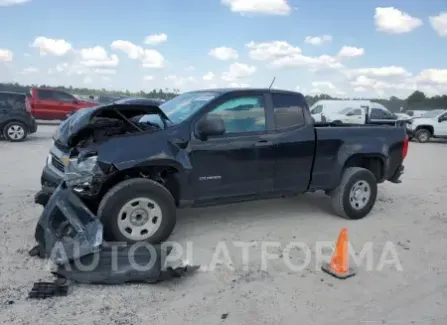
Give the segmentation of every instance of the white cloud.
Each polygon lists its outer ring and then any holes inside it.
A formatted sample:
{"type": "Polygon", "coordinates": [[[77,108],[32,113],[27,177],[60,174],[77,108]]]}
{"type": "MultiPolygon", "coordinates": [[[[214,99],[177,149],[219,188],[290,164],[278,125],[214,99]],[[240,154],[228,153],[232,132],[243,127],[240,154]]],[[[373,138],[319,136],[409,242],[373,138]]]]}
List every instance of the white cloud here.
{"type": "Polygon", "coordinates": [[[185,72],[186,71],[190,72],[195,71],[196,68],[193,66],[187,66],[189,67],[185,68],[185,72]]]}
{"type": "Polygon", "coordinates": [[[410,32],[415,29],[423,25],[422,20],[418,18],[410,16],[409,14],[392,7],[380,7],[376,8],[374,17],[376,28],[379,31],[395,34],[401,34],[410,32]]]}
{"type": "Polygon", "coordinates": [[[220,47],[210,50],[208,54],[213,57],[220,60],[225,61],[235,59],[237,59],[239,56],[238,52],[234,49],[226,47],[220,47]]]}
{"type": "Polygon", "coordinates": [[[91,48],[85,48],[80,50],[81,60],[80,64],[90,67],[114,67],[119,64],[119,60],[117,55],[113,54],[108,56],[107,52],[102,46],[96,46],[91,48]]]}
{"type": "Polygon", "coordinates": [[[324,93],[328,94],[342,96],[340,95],[345,95],[345,92],[341,90],[332,83],[333,82],[327,81],[315,81],[317,82],[312,82],[313,90],[314,93],[324,93]]]}
{"type": "Polygon", "coordinates": [[[431,25],[440,37],[447,37],[447,12],[442,12],[444,13],[441,13],[437,16],[430,16],[429,19],[431,25]]]}
{"type": "Polygon", "coordinates": [[[447,85],[447,69],[425,69],[427,70],[422,70],[416,77],[414,80],[419,83],[441,85],[447,85]]]}
{"type": "Polygon", "coordinates": [[[295,47],[284,41],[277,41],[258,43],[252,41],[246,44],[246,46],[249,50],[249,55],[252,59],[261,61],[274,60],[280,58],[297,55],[301,54],[301,50],[299,47],[295,47]]]}
{"type": "Polygon", "coordinates": [[[62,39],[52,39],[44,37],[37,37],[31,45],[31,47],[37,48],[42,56],[47,54],[51,54],[57,56],[63,56],[73,50],[72,45],[66,41],[62,39]]]}
{"type": "Polygon", "coordinates": [[[232,82],[234,83],[230,83],[229,86],[229,87],[234,88],[249,88],[250,86],[249,84],[243,83],[238,83],[232,82]]]}
{"type": "Polygon", "coordinates": [[[196,83],[197,81],[195,77],[191,76],[187,77],[183,77],[175,75],[169,75],[164,78],[165,81],[169,81],[170,82],[170,86],[180,87],[185,85],[186,84],[187,85],[191,83],[196,83]]]}
{"type": "Polygon", "coordinates": [[[394,66],[388,66],[390,67],[369,68],[365,68],[355,69],[347,71],[347,75],[365,75],[377,77],[406,77],[411,75],[407,70],[402,67],[394,66]]]}
{"type": "Polygon", "coordinates": [[[280,68],[291,67],[307,67],[312,70],[331,69],[340,69],[344,66],[335,58],[328,55],[324,55],[317,57],[313,57],[305,56],[300,54],[293,56],[280,58],[272,62],[272,66],[280,68]]]}
{"type": "Polygon", "coordinates": [[[213,72],[209,72],[202,77],[203,80],[210,81],[214,79],[215,75],[213,72]]]}
{"type": "Polygon", "coordinates": [[[154,76],[150,75],[146,75],[145,77],[144,75],[144,80],[147,81],[153,81],[154,80],[154,76]]]}
{"type": "Polygon", "coordinates": [[[353,47],[349,46],[343,46],[340,50],[338,54],[339,57],[356,57],[361,56],[365,54],[365,50],[362,48],[353,47]]]}
{"type": "Polygon", "coordinates": [[[222,4],[230,7],[231,11],[239,13],[255,13],[259,14],[282,15],[286,15],[290,14],[291,10],[287,0],[221,0],[222,4]]]}
{"type": "Polygon", "coordinates": [[[7,49],[0,49],[0,61],[8,62],[13,60],[13,52],[7,49]]]}
{"type": "Polygon", "coordinates": [[[383,90],[416,90],[417,86],[415,83],[408,80],[401,80],[397,82],[392,83],[364,76],[358,76],[355,80],[351,82],[351,85],[359,91],[359,89],[371,89],[379,92],[378,93],[382,95],[384,94],[383,90]]]}
{"type": "Polygon", "coordinates": [[[145,38],[144,43],[150,45],[158,45],[167,41],[168,38],[166,34],[164,33],[160,33],[162,34],[154,34],[150,35],[145,38]]]}
{"type": "Polygon", "coordinates": [[[326,81],[315,81],[317,82],[312,82],[312,86],[316,88],[327,88],[332,90],[336,89],[332,82],[326,81]]]}
{"type": "Polygon", "coordinates": [[[322,36],[308,36],[305,38],[305,42],[314,45],[320,45],[324,43],[331,42],[332,40],[332,36],[328,35],[324,35],[322,36]]]}
{"type": "Polygon", "coordinates": [[[84,84],[89,85],[93,83],[93,81],[91,77],[88,76],[84,78],[83,81],[84,84]]]}
{"type": "Polygon", "coordinates": [[[21,72],[21,74],[31,74],[39,72],[39,69],[35,67],[26,67],[28,68],[24,68],[21,72]]]}
{"type": "Polygon", "coordinates": [[[25,3],[30,1],[32,0],[0,0],[0,7],[3,7],[16,5],[25,3]]]}
{"type": "Polygon", "coordinates": [[[130,59],[138,60],[142,63],[143,67],[152,68],[160,68],[164,67],[165,61],[164,57],[158,51],[151,49],[145,49],[132,43],[128,41],[121,40],[117,40],[111,43],[112,49],[120,50],[127,54],[130,59]]]}
{"type": "Polygon", "coordinates": [[[262,61],[270,61],[270,65],[277,68],[299,66],[306,66],[314,70],[328,68],[333,69],[342,68],[343,66],[336,58],[326,55],[315,57],[304,56],[300,48],[299,47],[295,47],[284,41],[274,41],[270,42],[259,43],[251,42],[246,45],[249,50],[249,55],[252,59],[262,61]]]}
{"type": "Polygon", "coordinates": [[[221,79],[223,80],[232,82],[241,79],[248,77],[252,75],[257,71],[256,67],[241,63],[234,63],[232,64],[231,64],[228,71],[223,73],[221,79]]]}
{"type": "Polygon", "coordinates": [[[105,75],[114,75],[116,74],[116,70],[112,69],[93,69],[92,72],[95,73],[105,75]]]}

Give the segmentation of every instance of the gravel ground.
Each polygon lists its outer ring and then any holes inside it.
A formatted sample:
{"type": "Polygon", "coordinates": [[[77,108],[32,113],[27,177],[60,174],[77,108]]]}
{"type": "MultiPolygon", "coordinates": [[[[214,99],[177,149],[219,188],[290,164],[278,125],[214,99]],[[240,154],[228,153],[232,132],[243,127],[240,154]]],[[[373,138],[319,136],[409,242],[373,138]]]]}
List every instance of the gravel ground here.
{"type": "MultiPolygon", "coordinates": [[[[340,324],[447,324],[447,278],[446,274],[447,220],[447,143],[410,144],[403,184],[386,183],[380,186],[378,200],[369,217],[359,221],[347,221],[332,215],[327,197],[320,194],[308,194],[298,197],[209,208],[180,211],[173,239],[185,245],[188,241],[192,243],[194,255],[191,262],[209,265],[219,241],[226,241],[233,269],[221,264],[212,271],[198,273],[188,278],[154,285],[90,286],[76,285],[67,297],[32,302],[25,298],[34,281],[50,278],[45,262],[28,256],[27,252],[34,244],[33,236],[35,224],[42,208],[33,203],[33,195],[39,188],[40,173],[49,149],[54,126],[44,125],[27,142],[15,144],[0,141],[0,218],[3,232],[0,239],[0,324],[135,324],[239,324],[340,324]],[[351,244],[358,254],[366,242],[373,246],[372,265],[360,263],[355,276],[346,280],[337,280],[320,271],[316,250],[317,242],[334,242],[343,226],[348,227],[351,244]],[[267,268],[263,268],[260,244],[250,250],[250,263],[247,269],[242,261],[242,250],[234,245],[234,241],[251,242],[253,246],[264,241],[278,241],[283,246],[268,250],[271,254],[276,254],[279,258],[268,260],[267,268]],[[287,244],[294,241],[305,243],[312,253],[311,263],[303,271],[292,271],[283,260],[288,255],[294,265],[304,260],[304,249],[286,249],[287,244]],[[382,259],[385,246],[392,262],[385,266],[382,259]],[[397,259],[392,260],[395,251],[397,259]]],[[[330,257],[330,248],[322,251],[330,257]]]]}

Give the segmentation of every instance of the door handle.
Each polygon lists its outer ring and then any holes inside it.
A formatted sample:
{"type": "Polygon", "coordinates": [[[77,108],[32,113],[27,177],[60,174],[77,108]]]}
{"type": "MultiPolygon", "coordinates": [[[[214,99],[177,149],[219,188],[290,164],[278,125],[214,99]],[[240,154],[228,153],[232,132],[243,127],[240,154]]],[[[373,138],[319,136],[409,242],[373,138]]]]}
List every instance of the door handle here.
{"type": "Polygon", "coordinates": [[[261,147],[268,146],[272,144],[273,143],[267,140],[259,140],[259,141],[255,143],[255,147],[261,147]]]}

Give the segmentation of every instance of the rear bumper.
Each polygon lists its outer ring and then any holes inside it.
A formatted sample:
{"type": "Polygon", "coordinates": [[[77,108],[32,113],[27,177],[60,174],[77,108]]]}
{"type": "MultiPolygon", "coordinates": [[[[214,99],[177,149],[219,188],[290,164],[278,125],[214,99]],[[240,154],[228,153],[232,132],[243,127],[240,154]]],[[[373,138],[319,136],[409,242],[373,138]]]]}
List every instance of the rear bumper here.
{"type": "Polygon", "coordinates": [[[29,133],[32,134],[37,132],[37,129],[38,127],[36,122],[35,119],[32,119],[32,120],[29,126],[29,133]]]}
{"type": "Polygon", "coordinates": [[[399,178],[403,175],[404,171],[404,165],[401,165],[397,170],[394,175],[390,178],[388,180],[393,183],[397,184],[402,182],[403,181],[399,178]]]}

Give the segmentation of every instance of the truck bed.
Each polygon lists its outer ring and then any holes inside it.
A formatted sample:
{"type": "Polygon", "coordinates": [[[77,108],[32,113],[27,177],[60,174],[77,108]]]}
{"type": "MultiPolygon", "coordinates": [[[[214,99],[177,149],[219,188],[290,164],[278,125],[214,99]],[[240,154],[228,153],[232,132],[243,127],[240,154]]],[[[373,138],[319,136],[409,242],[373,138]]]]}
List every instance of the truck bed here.
{"type": "Polygon", "coordinates": [[[403,161],[402,153],[406,132],[405,127],[400,127],[384,125],[335,125],[328,123],[319,123],[315,125],[315,137],[316,141],[313,171],[310,189],[315,190],[328,188],[328,182],[330,188],[336,185],[345,166],[353,162],[358,154],[359,158],[366,162],[366,159],[370,159],[367,163],[375,163],[377,168],[378,182],[382,182],[391,178],[397,171],[403,161]]]}

